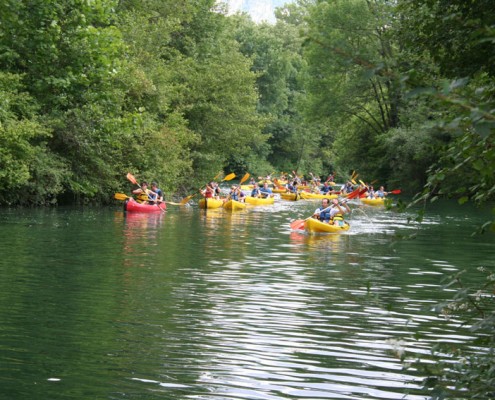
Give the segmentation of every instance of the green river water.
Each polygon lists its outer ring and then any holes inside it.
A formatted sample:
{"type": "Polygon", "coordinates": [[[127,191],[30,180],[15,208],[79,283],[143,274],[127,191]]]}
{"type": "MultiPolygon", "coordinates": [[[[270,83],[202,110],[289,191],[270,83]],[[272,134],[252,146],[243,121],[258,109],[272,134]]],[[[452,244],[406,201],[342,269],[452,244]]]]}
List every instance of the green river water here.
{"type": "Polygon", "coordinates": [[[470,236],[476,226],[488,218],[488,212],[446,201],[429,206],[420,229],[407,223],[407,215],[367,206],[352,205],[351,230],[343,235],[309,236],[289,230],[291,220],[308,217],[320,203],[276,201],[275,205],[232,213],[169,205],[166,214],[124,214],[120,204],[108,208],[0,209],[0,399],[109,399],[266,399],[427,399],[418,371],[403,369],[398,354],[405,349],[408,358],[431,358],[430,349],[435,343],[446,342],[461,346],[472,337],[468,327],[460,327],[457,320],[445,320],[430,310],[437,302],[451,297],[453,293],[442,289],[442,278],[464,269],[474,272],[467,277],[476,281],[476,267],[495,265],[494,235],[470,236]],[[417,233],[416,240],[399,240],[396,236],[417,233]]]}

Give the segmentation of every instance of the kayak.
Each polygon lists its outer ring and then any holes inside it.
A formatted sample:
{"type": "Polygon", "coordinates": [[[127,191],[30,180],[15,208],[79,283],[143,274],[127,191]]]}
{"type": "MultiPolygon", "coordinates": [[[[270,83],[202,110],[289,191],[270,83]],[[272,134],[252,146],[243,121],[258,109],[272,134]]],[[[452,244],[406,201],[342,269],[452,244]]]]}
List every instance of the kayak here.
{"type": "Polygon", "coordinates": [[[203,198],[198,201],[198,204],[199,208],[204,209],[215,209],[221,207],[222,207],[223,203],[224,203],[224,199],[204,198],[203,198]]]}
{"type": "Polygon", "coordinates": [[[128,212],[152,213],[165,211],[166,207],[166,203],[163,202],[158,204],[154,204],[140,203],[136,202],[133,198],[130,198],[124,202],[124,210],[128,212]]]}
{"type": "Polygon", "coordinates": [[[246,204],[245,203],[234,200],[227,200],[223,205],[223,207],[227,210],[235,211],[240,210],[242,210],[246,208],[246,204]]]}
{"type": "Polygon", "coordinates": [[[300,195],[301,199],[308,199],[306,200],[315,199],[325,199],[323,198],[329,199],[333,199],[338,198],[338,195],[336,194],[319,194],[315,193],[301,192],[300,195]]]}
{"type": "Polygon", "coordinates": [[[280,195],[282,199],[291,201],[295,201],[299,199],[300,198],[299,194],[295,193],[281,193],[280,195]]]}
{"type": "Polygon", "coordinates": [[[382,198],[372,198],[374,199],[366,198],[362,198],[360,199],[363,204],[374,206],[383,206],[384,204],[384,199],[382,198]]]}
{"type": "Polygon", "coordinates": [[[275,187],[277,188],[273,188],[272,191],[274,193],[279,193],[277,194],[285,193],[287,189],[285,188],[275,187]]]}
{"type": "Polygon", "coordinates": [[[245,198],[246,203],[253,205],[270,205],[274,204],[274,197],[261,198],[251,197],[249,196],[245,198]]]}
{"type": "Polygon", "coordinates": [[[252,190],[254,187],[254,185],[250,184],[246,185],[241,185],[241,190],[252,190]]]}
{"type": "Polygon", "coordinates": [[[346,222],[343,223],[343,225],[336,225],[322,222],[314,218],[308,218],[305,223],[305,231],[312,233],[340,233],[346,231],[350,229],[350,225],[346,222]]]}

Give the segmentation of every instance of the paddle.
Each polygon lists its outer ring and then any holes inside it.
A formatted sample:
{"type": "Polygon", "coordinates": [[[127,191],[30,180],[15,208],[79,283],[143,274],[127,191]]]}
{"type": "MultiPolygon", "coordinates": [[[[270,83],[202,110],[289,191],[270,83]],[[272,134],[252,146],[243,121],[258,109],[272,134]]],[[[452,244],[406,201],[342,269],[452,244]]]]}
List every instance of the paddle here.
{"type": "MultiPolygon", "coordinates": [[[[114,198],[117,200],[124,201],[127,199],[133,198],[130,196],[125,195],[127,194],[121,193],[115,193],[114,198]]],[[[167,201],[156,201],[159,203],[164,203],[174,205],[180,205],[180,203],[171,202],[167,201]]]]}
{"type": "Polygon", "coordinates": [[[356,171],[353,171],[352,176],[351,174],[351,179],[350,179],[353,184],[355,185],[356,183],[355,179],[359,176],[358,172],[357,174],[356,171]]]}
{"type": "MultiPolygon", "coordinates": [[[[195,193],[186,197],[180,201],[180,205],[184,205],[188,203],[193,197],[197,195],[197,193],[195,193]]],[[[236,175],[234,174],[236,173],[230,173],[221,180],[224,181],[228,181],[234,179],[236,175]]],[[[219,173],[211,180],[215,181],[218,178],[221,173],[219,173]]]]}
{"type": "Polygon", "coordinates": [[[246,173],[240,181],[239,185],[241,185],[246,181],[247,181],[248,178],[249,180],[250,174],[248,173],[246,173]]]}
{"type": "Polygon", "coordinates": [[[347,199],[353,199],[359,196],[362,189],[363,188],[359,187],[347,195],[347,199]]]}
{"type": "Polygon", "coordinates": [[[387,193],[391,194],[400,194],[401,192],[401,190],[399,189],[395,189],[397,190],[393,190],[387,193]]]}

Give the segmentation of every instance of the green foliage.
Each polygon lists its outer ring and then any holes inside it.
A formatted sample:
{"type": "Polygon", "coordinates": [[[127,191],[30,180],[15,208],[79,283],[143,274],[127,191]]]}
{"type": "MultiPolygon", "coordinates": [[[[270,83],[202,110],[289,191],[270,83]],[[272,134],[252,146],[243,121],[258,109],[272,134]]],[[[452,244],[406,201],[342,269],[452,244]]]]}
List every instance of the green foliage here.
{"type": "Polygon", "coordinates": [[[308,66],[305,82],[308,92],[308,99],[305,107],[307,118],[318,121],[330,128],[335,139],[326,140],[320,145],[328,147],[327,153],[333,156],[335,170],[342,171],[357,169],[369,178],[374,177],[384,179],[388,177],[389,168],[381,172],[383,153],[378,140],[381,135],[400,124],[400,112],[403,105],[396,42],[393,35],[393,5],[386,1],[375,1],[355,0],[349,1],[330,0],[318,2],[309,9],[308,38],[303,49],[308,66]]]}
{"type": "Polygon", "coordinates": [[[493,2],[489,0],[466,1],[462,0],[399,0],[398,5],[398,12],[405,17],[401,19],[402,28],[400,32],[401,39],[408,47],[413,48],[420,52],[424,51],[429,53],[440,68],[442,74],[449,78],[454,78],[473,75],[480,72],[486,72],[491,76],[495,75],[495,42],[491,39],[494,35],[495,17],[493,10],[493,2]]]}
{"type": "Polygon", "coordinates": [[[456,291],[452,299],[438,305],[436,311],[448,320],[457,320],[464,324],[469,326],[474,338],[467,346],[453,348],[441,342],[432,349],[435,359],[435,363],[425,363],[420,360],[414,361],[409,365],[429,377],[424,381],[424,386],[432,391],[432,399],[461,398],[466,398],[466,393],[469,393],[468,399],[485,399],[492,398],[495,394],[495,369],[493,364],[495,355],[495,337],[493,333],[495,329],[495,274],[489,268],[481,267],[477,270],[486,277],[486,283],[481,287],[474,287],[462,279],[463,271],[450,278],[443,288],[456,291]],[[445,359],[447,353],[450,357],[445,359]]]}
{"type": "Polygon", "coordinates": [[[22,76],[0,72],[0,203],[13,204],[44,204],[53,200],[56,195],[61,192],[63,179],[67,176],[65,165],[61,159],[55,155],[47,148],[46,143],[51,136],[50,131],[40,123],[37,114],[38,104],[23,89],[22,76]]]}

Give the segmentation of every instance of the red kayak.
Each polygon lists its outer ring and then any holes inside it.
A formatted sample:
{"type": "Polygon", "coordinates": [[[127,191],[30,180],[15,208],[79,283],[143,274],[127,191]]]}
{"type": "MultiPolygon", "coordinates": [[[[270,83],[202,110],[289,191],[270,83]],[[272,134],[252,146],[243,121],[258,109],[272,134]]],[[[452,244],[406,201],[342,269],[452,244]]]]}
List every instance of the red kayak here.
{"type": "Polygon", "coordinates": [[[155,205],[155,204],[140,203],[136,202],[133,198],[129,198],[124,204],[124,210],[128,212],[151,213],[153,213],[165,211],[166,207],[166,203],[163,202],[155,205]]]}

